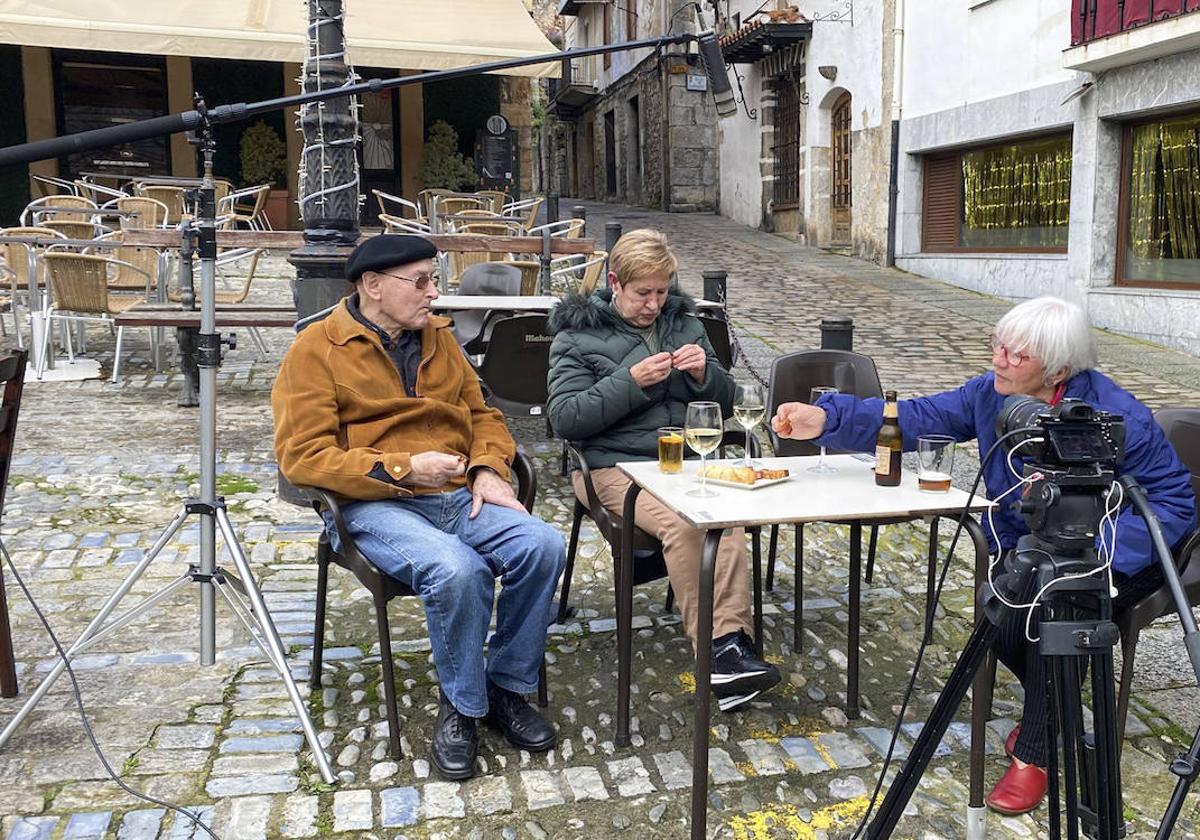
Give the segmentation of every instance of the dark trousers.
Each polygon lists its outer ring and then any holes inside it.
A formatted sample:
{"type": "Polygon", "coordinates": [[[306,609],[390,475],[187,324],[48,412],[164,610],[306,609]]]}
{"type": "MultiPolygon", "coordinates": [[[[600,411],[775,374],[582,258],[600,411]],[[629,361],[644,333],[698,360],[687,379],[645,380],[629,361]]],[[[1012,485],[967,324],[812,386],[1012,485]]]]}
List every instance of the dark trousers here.
{"type": "MultiPolygon", "coordinates": [[[[1046,685],[1046,661],[1038,652],[1038,645],[1029,641],[1026,636],[1027,610],[1008,610],[994,643],[994,650],[999,660],[1013,672],[1023,686],[1025,697],[1020,731],[1014,750],[1015,757],[1024,762],[1046,768],[1049,745],[1047,741],[1048,719],[1051,712],[1051,702],[1046,685]]],[[[1161,568],[1155,563],[1131,575],[1114,572],[1114,581],[1119,592],[1112,602],[1113,619],[1163,583],[1161,568]]],[[[1012,599],[1016,603],[1027,603],[1036,593],[1036,580],[1030,579],[1026,591],[1015,593],[1012,599]]],[[[1029,635],[1038,638],[1038,621],[1036,615],[1029,628],[1029,635]]]]}

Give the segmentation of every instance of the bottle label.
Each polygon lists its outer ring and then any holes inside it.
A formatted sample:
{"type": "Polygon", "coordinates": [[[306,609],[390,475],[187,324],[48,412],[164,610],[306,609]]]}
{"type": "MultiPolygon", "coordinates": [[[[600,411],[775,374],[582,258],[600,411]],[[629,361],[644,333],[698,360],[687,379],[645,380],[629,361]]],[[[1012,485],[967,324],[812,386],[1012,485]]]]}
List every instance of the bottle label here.
{"type": "Polygon", "coordinates": [[[885,445],[877,445],[876,450],[876,465],[875,470],[876,474],[885,476],[890,473],[891,459],[892,452],[891,448],[885,445]]]}

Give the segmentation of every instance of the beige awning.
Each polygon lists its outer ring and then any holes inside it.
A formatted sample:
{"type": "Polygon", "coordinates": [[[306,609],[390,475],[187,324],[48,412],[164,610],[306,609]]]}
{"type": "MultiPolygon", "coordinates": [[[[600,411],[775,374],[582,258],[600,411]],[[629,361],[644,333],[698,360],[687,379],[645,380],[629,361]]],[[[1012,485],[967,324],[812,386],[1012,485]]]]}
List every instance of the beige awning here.
{"type": "MultiPolygon", "coordinates": [[[[302,63],[305,53],[308,5],[300,0],[150,0],[138,3],[130,0],[23,0],[0,3],[0,43],[104,51],[302,63]]],[[[536,25],[520,0],[345,0],[346,32],[351,64],[360,67],[429,70],[451,69],[487,62],[552,53],[555,49],[536,25]]],[[[514,76],[558,76],[560,64],[553,62],[506,71],[514,76]]]]}

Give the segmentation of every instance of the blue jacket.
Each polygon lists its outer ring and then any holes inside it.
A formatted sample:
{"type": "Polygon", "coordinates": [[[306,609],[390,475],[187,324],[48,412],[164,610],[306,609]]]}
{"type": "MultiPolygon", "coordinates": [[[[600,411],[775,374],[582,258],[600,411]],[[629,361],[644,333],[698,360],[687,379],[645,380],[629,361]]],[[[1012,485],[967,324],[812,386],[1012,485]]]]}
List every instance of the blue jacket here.
{"type": "MultiPolygon", "coordinates": [[[[1148,408],[1106,376],[1091,369],[1070,378],[1063,396],[1082,400],[1094,408],[1122,415],[1126,424],[1125,458],[1118,466],[1118,474],[1131,474],[1144,489],[1159,519],[1168,544],[1175,548],[1196,526],[1195,500],[1188,473],[1148,408]]],[[[958,389],[929,396],[899,401],[899,419],[905,451],[916,449],[917,436],[924,434],[946,434],[961,442],[977,439],[981,458],[997,439],[995,421],[1005,398],[994,389],[992,372],[970,380],[958,389]]],[[[876,398],[861,400],[850,395],[836,394],[822,397],[817,404],[827,412],[825,430],[818,442],[832,448],[850,451],[871,451],[882,420],[882,401],[876,398]]],[[[1117,518],[1117,544],[1113,568],[1129,575],[1154,562],[1149,535],[1144,520],[1128,505],[1117,518]]],[[[1011,508],[1016,492],[1006,496],[992,516],[1003,549],[1011,548],[1028,529],[1020,513],[1011,508]]],[[[1019,482],[1004,463],[1006,453],[997,452],[985,466],[984,480],[989,498],[996,498],[1019,482]]],[[[1022,460],[1018,454],[1012,457],[1013,467],[1021,474],[1022,460]]]]}

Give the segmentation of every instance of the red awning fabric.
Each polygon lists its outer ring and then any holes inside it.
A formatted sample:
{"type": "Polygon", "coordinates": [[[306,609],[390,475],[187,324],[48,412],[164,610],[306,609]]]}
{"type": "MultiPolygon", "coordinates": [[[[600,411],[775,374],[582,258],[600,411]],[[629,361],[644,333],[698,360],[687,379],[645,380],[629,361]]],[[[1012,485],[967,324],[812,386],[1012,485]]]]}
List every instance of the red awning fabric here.
{"type": "Polygon", "coordinates": [[[1099,39],[1124,31],[1200,9],[1200,0],[1124,0],[1122,12],[1120,0],[1072,0],[1071,42],[1073,46],[1099,39]]]}

